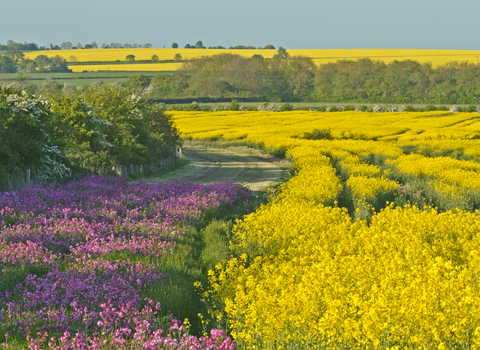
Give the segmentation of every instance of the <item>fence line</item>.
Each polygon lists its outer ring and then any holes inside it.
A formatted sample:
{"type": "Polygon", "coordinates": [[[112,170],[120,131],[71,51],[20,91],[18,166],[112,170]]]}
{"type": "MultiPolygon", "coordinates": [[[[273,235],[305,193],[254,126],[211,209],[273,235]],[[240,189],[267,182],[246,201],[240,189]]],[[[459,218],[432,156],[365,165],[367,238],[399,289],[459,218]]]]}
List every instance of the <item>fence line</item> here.
{"type": "MultiPolygon", "coordinates": [[[[31,169],[27,169],[24,171],[19,171],[12,175],[11,179],[6,186],[0,186],[0,192],[4,191],[8,192],[44,185],[46,182],[40,174],[32,175],[31,169]]],[[[149,171],[156,172],[167,166],[175,164],[178,158],[182,158],[182,151],[180,148],[176,153],[176,157],[171,157],[161,160],[158,164],[144,165],[131,165],[128,167],[113,167],[112,170],[113,171],[120,176],[128,177],[129,175],[137,173],[142,174],[149,171]]],[[[81,179],[94,172],[86,172],[74,173],[70,172],[66,177],[68,179],[81,179]]],[[[98,173],[102,174],[105,170],[98,169],[98,173]]]]}

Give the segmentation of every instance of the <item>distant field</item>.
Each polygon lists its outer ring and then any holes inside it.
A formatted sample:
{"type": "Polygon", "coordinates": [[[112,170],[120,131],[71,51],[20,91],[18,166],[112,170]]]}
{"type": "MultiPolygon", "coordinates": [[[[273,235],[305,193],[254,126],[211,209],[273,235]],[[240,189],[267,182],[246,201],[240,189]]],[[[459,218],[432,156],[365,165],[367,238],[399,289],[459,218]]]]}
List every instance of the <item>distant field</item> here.
{"type": "Polygon", "coordinates": [[[33,52],[26,54],[26,57],[32,59],[39,55],[46,55],[50,57],[57,55],[61,56],[68,60],[72,55],[76,58],[78,62],[92,62],[117,61],[115,60],[125,61],[127,55],[133,54],[136,60],[151,60],[152,55],[157,55],[160,60],[169,60],[173,61],[174,57],[177,53],[181,54],[183,59],[189,59],[204,56],[209,56],[222,53],[236,53],[246,57],[250,57],[256,54],[260,54],[266,58],[271,58],[276,52],[276,50],[232,50],[210,49],[166,49],[161,48],[157,49],[154,48],[150,49],[90,49],[84,50],[50,50],[33,52]]]}
{"type": "MultiPolygon", "coordinates": [[[[141,74],[153,76],[159,73],[135,72],[93,72],[77,73],[25,73],[24,76],[30,82],[28,83],[41,87],[45,79],[50,78],[54,79],[58,83],[62,85],[66,83],[78,86],[88,86],[97,81],[105,81],[109,83],[121,82],[125,83],[130,76],[137,76],[141,74]]],[[[15,81],[18,75],[17,73],[2,73],[0,76],[0,82],[5,81],[15,81]]]]}
{"type": "MultiPolygon", "coordinates": [[[[480,55],[480,50],[430,50],[408,49],[306,49],[304,50],[287,50],[291,56],[300,55],[311,57],[317,65],[344,59],[354,60],[361,58],[369,58],[375,60],[381,60],[387,63],[396,60],[414,60],[422,63],[430,61],[434,67],[453,61],[477,63],[480,55]]],[[[26,53],[25,56],[32,59],[39,55],[55,56],[59,55],[69,60],[72,55],[79,62],[86,62],[125,61],[127,55],[133,54],[136,60],[150,60],[153,55],[157,55],[161,61],[172,61],[178,52],[184,60],[204,56],[209,56],[222,53],[233,53],[248,57],[259,54],[266,58],[272,58],[277,50],[241,50],[199,49],[153,49],[106,49],[72,50],[57,50],[37,51],[26,53]]],[[[156,63],[156,70],[148,64],[143,63],[135,64],[136,68],[131,64],[126,67],[121,64],[117,65],[107,65],[109,70],[128,70],[128,71],[145,69],[157,71],[163,70],[168,71],[175,70],[178,63],[156,63]]],[[[71,68],[76,71],[85,70],[100,70],[91,66],[87,69],[72,65],[71,68]]],[[[105,65],[101,69],[106,69],[105,65]]]]}
{"type": "Polygon", "coordinates": [[[174,71],[178,69],[182,64],[181,62],[176,62],[174,63],[150,63],[128,64],[118,64],[80,65],[69,65],[69,68],[74,72],[82,72],[86,71],[90,72],[105,71],[123,71],[127,72],[132,71],[151,72],[170,71],[174,71]]]}
{"type": "MultiPolygon", "coordinates": [[[[79,79],[86,78],[84,79],[114,78],[127,78],[131,76],[135,76],[139,73],[131,72],[93,72],[77,73],[25,73],[24,77],[28,79],[38,79],[43,80],[49,77],[53,79],[79,79]]],[[[13,80],[17,77],[17,73],[0,73],[0,80],[13,80]]]]}

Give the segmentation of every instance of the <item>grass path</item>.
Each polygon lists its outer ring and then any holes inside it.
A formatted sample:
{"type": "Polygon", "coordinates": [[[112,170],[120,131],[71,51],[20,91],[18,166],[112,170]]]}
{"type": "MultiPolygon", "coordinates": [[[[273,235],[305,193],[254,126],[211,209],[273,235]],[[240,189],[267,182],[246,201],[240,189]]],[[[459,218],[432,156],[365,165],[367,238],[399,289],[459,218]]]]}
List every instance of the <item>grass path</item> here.
{"type": "Polygon", "coordinates": [[[254,192],[258,194],[264,192],[269,188],[287,180],[289,163],[286,160],[276,159],[269,155],[262,154],[260,151],[244,147],[235,147],[223,148],[201,143],[186,142],[182,151],[183,155],[190,163],[182,168],[161,176],[146,178],[142,180],[147,183],[169,182],[178,180],[184,181],[204,183],[223,182],[236,182],[248,187],[254,192]]]}

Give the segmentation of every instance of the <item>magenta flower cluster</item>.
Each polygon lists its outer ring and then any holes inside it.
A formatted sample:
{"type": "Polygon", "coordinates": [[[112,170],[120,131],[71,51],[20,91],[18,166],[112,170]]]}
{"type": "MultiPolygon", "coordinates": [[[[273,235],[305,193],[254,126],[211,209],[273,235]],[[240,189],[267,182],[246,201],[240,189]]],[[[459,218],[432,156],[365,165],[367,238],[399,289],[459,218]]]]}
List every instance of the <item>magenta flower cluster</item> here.
{"type": "Polygon", "coordinates": [[[170,329],[162,329],[158,314],[160,303],[140,297],[141,287],[170,277],[155,263],[142,264],[129,259],[113,260],[110,256],[121,253],[160,258],[168,254],[175,254],[175,248],[184,234],[184,228],[200,223],[206,210],[227,206],[233,208],[239,201],[252,196],[247,190],[234,183],[201,184],[176,182],[164,184],[129,183],[126,178],[92,176],[79,181],[61,185],[53,184],[47,187],[0,194],[0,337],[5,339],[4,348],[12,338],[27,338],[30,349],[99,349],[122,348],[161,349],[233,349],[236,345],[221,331],[213,329],[209,337],[190,336],[180,321],[170,318],[170,329]],[[8,288],[9,277],[23,271],[34,271],[8,288]]]}

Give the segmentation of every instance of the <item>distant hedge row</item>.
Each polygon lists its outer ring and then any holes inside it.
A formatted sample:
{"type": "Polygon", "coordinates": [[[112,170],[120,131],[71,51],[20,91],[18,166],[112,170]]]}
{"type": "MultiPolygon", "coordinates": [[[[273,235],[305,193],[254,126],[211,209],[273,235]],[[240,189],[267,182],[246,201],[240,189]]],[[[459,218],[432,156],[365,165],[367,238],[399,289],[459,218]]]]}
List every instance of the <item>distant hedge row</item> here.
{"type": "Polygon", "coordinates": [[[162,75],[153,78],[145,77],[130,77],[126,86],[150,97],[169,99],[176,99],[188,97],[198,98],[207,97],[214,99],[234,98],[251,99],[275,102],[301,102],[394,104],[467,105],[480,105],[480,66],[472,63],[453,62],[434,68],[428,63],[423,64],[410,60],[386,63],[369,59],[349,60],[342,60],[317,67],[310,58],[299,56],[276,60],[269,60],[259,57],[247,58],[232,54],[221,54],[214,56],[198,58],[185,63],[172,76],[162,75]]]}

